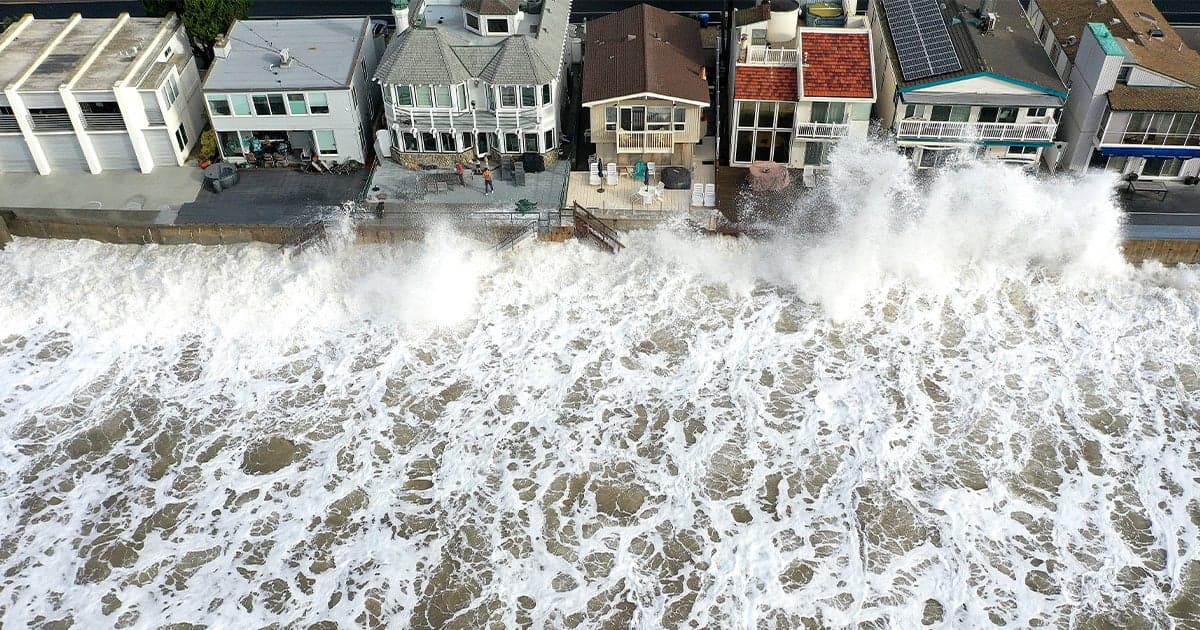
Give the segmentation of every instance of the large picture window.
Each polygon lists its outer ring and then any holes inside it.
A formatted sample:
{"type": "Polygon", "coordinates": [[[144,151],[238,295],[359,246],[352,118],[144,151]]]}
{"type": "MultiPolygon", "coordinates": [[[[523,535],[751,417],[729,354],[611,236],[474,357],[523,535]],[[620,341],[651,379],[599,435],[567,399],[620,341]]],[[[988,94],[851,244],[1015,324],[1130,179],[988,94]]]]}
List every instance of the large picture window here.
{"type": "Polygon", "coordinates": [[[403,106],[410,106],[413,104],[411,87],[406,85],[402,85],[400,86],[396,86],[396,92],[397,104],[403,106]]]}
{"type": "Polygon", "coordinates": [[[509,25],[507,18],[488,18],[486,22],[488,34],[504,34],[508,33],[509,25]]]}

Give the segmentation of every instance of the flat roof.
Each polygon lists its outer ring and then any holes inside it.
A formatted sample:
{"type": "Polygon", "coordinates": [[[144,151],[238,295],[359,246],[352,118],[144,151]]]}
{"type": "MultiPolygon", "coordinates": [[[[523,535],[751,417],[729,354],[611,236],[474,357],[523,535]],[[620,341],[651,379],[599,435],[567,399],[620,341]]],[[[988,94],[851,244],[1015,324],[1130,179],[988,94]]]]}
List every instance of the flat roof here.
{"type": "MultiPolygon", "coordinates": [[[[118,27],[121,18],[85,18],[79,20],[54,47],[47,51],[46,47],[68,27],[70,20],[63,19],[49,20],[32,19],[10,44],[0,51],[0,86],[9,85],[37,63],[28,79],[20,87],[20,91],[54,91],[73,77],[89,54],[118,27]]],[[[111,90],[115,83],[122,80],[165,22],[167,18],[129,18],[120,27],[91,63],[75,86],[75,90],[111,90]]]]}
{"type": "Polygon", "coordinates": [[[236,22],[229,32],[230,48],[227,58],[216,58],[204,83],[206,91],[242,91],[272,89],[317,89],[344,88],[350,85],[359,51],[369,31],[369,18],[259,20],[243,20],[236,22]],[[286,67],[281,67],[279,51],[284,48],[289,50],[291,61],[286,67]]]}

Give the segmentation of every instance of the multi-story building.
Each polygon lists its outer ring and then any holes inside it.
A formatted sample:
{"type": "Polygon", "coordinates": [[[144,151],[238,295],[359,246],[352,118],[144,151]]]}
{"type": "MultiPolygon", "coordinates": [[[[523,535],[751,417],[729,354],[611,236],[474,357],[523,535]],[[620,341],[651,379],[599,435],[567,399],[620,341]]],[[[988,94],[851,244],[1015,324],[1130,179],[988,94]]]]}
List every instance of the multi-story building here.
{"type": "Polygon", "coordinates": [[[39,173],[126,170],[152,171],[156,166],[181,166],[197,141],[203,122],[203,108],[199,95],[199,77],[192,50],[179,19],[172,14],[164,18],[132,18],[124,13],[113,19],[85,19],[76,14],[67,19],[39,20],[27,14],[0,33],[0,115],[0,171],[39,173]]]}
{"type": "Polygon", "coordinates": [[[203,84],[205,100],[222,155],[228,162],[244,162],[256,147],[272,151],[285,146],[289,155],[314,156],[325,162],[366,161],[372,142],[373,121],[379,110],[380,97],[371,80],[382,50],[383,30],[375,28],[368,18],[245,20],[235,22],[224,39],[216,47],[216,58],[203,84]]]}
{"type": "Polygon", "coordinates": [[[1066,144],[1056,164],[1062,169],[1102,168],[1126,175],[1160,179],[1186,179],[1200,174],[1200,55],[1183,41],[1150,0],[1032,0],[1028,17],[1061,76],[1070,80],[1071,92],[1060,127],[1060,139],[1066,144]]]}
{"type": "Polygon", "coordinates": [[[699,25],[695,20],[644,4],[640,4],[587,23],[582,93],[583,106],[590,111],[591,139],[601,162],[628,165],[640,162],[691,166],[695,146],[707,134],[703,117],[710,101],[699,25]]]}
{"type": "Polygon", "coordinates": [[[934,167],[963,150],[1036,168],[1046,148],[1053,146],[1059,113],[1067,97],[1067,88],[1040,45],[1017,0],[874,0],[870,7],[880,85],[875,114],[919,168],[934,167]]]}
{"type": "Polygon", "coordinates": [[[560,136],[558,110],[564,91],[565,47],[571,1],[567,0],[421,0],[395,10],[398,32],[390,43],[375,77],[382,89],[393,158],[405,164],[449,164],[454,161],[492,154],[540,153],[552,161],[560,136]]]}
{"type": "Polygon", "coordinates": [[[730,119],[730,164],[744,167],[755,161],[773,161],[795,167],[823,168],[828,162],[831,148],[837,140],[850,136],[865,137],[869,131],[872,105],[875,101],[874,50],[866,16],[856,15],[856,2],[804,4],[801,24],[801,6],[792,0],[779,0],[736,12],[732,32],[731,100],[730,119]]]}

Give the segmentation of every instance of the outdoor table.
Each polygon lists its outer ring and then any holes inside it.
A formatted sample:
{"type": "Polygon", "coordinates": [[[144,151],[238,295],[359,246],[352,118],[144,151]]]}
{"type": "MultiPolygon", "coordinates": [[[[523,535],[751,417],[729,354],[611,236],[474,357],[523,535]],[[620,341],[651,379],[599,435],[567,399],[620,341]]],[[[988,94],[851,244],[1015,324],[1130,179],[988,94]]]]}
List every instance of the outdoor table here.
{"type": "Polygon", "coordinates": [[[1158,196],[1160,202],[1165,200],[1168,193],[1168,189],[1164,183],[1159,181],[1129,180],[1127,184],[1128,190],[1132,192],[1158,196]]]}

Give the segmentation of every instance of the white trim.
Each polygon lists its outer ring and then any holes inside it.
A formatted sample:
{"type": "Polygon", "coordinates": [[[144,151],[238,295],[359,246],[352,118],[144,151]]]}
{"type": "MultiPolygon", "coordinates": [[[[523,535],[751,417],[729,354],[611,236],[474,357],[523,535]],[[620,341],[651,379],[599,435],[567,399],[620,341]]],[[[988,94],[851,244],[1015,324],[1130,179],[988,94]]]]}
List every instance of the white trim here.
{"type": "Polygon", "coordinates": [[[583,107],[588,108],[613,102],[639,98],[650,98],[694,105],[701,107],[709,107],[709,103],[674,97],[667,96],[651,92],[638,93],[605,99],[586,102],[582,104],[583,107]]]}

